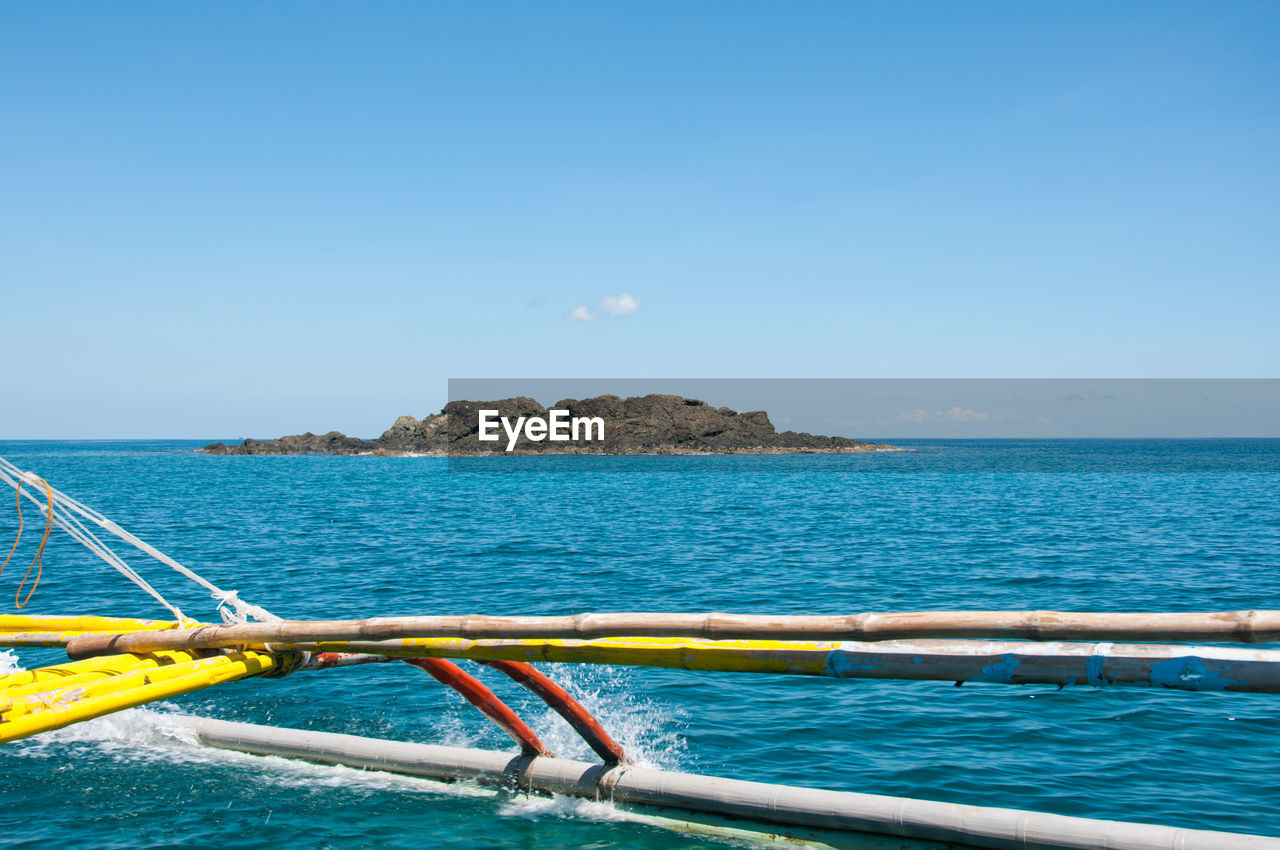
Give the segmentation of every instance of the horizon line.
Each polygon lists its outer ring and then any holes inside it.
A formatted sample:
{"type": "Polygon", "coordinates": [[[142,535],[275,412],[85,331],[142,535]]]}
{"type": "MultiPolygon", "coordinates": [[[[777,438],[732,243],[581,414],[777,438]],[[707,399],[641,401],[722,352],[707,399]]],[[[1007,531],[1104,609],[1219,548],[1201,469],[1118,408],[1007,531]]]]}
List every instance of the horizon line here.
{"type": "MultiPolygon", "coordinates": [[[[863,442],[878,442],[892,440],[1117,440],[1280,440],[1279,435],[1152,435],[1022,436],[960,436],[952,435],[896,436],[859,436],[842,438],[863,442]]],[[[0,443],[13,442],[37,443],[42,442],[174,442],[219,442],[231,444],[249,439],[266,441],[279,438],[227,438],[152,436],[132,436],[128,437],[0,437],[0,443]]],[[[841,436],[837,435],[816,435],[821,436],[841,436]]],[[[374,439],[357,437],[355,439],[374,439]]]]}

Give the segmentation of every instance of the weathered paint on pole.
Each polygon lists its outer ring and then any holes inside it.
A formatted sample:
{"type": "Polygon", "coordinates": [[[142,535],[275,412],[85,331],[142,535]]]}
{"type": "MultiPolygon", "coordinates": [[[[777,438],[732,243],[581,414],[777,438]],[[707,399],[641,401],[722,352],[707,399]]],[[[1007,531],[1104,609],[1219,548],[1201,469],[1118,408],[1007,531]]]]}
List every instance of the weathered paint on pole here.
{"type": "Polygon", "coordinates": [[[8,700],[25,695],[74,687],[129,671],[148,669],[191,661],[203,656],[204,652],[176,651],[139,655],[109,656],[59,664],[0,676],[0,700],[8,700]]]}
{"type": "Polygon", "coordinates": [[[0,633],[23,632],[63,632],[74,633],[116,631],[123,632],[176,629],[179,625],[172,621],[81,615],[12,615],[0,614],[0,633]]]}
{"type": "Polygon", "coordinates": [[[55,729],[69,724],[241,678],[278,675],[296,670],[316,670],[393,660],[383,656],[330,653],[318,653],[304,659],[296,653],[269,653],[226,651],[176,651],[139,655],[108,656],[54,665],[0,676],[0,743],[55,729]]]}
{"type": "Polygon", "coordinates": [[[1280,693],[1280,650],[1250,648],[1135,644],[934,640],[860,642],[741,641],[650,638],[613,638],[588,641],[564,640],[472,640],[422,638],[375,642],[302,644],[297,647],[310,650],[359,652],[404,657],[430,656],[459,659],[628,665],[710,671],[812,675],[848,679],[887,679],[1099,687],[1112,686],[1154,687],[1188,691],[1280,693]]]}
{"type": "Polygon", "coordinates": [[[506,753],[390,741],[346,735],[201,719],[193,721],[199,741],[213,747],[448,780],[471,780],[553,794],[561,794],[635,805],[668,807],[746,819],[763,824],[817,828],[990,848],[1016,848],[1020,850],[1173,850],[1280,850],[1280,838],[1088,819],[1033,812],[767,784],[723,778],[664,772],[624,765],[593,765],[565,759],[518,757],[506,753]]]}
{"type": "Polygon", "coordinates": [[[109,665],[110,674],[75,684],[50,683],[44,690],[29,690],[18,696],[0,695],[0,744],[135,706],[168,698],[225,682],[271,672],[280,661],[279,657],[257,652],[233,652],[205,658],[190,656],[185,660],[174,659],[169,663],[154,664],[132,656],[98,660],[98,664],[109,665]]]}
{"type": "Polygon", "coordinates": [[[125,634],[86,634],[68,641],[68,653],[74,658],[110,653],[199,648],[221,648],[268,643],[274,646],[331,641],[368,641],[438,637],[473,639],[530,638],[587,640],[608,637],[690,637],[729,640],[763,639],[784,640],[885,640],[923,638],[1112,641],[1201,641],[1254,643],[1280,641],[1280,610],[1252,610],[1203,613],[1116,613],[1029,611],[989,611],[870,613],[847,615],[746,615],[715,613],[594,613],[547,617],[431,616],[335,621],[280,621],[125,634]]]}
{"type": "Polygon", "coordinates": [[[61,615],[0,615],[0,646],[56,647],[65,646],[74,638],[87,634],[116,633],[130,633],[142,631],[176,630],[179,626],[177,622],[112,617],[61,615]]]}
{"type": "Polygon", "coordinates": [[[350,653],[323,652],[308,653],[308,656],[297,669],[302,670],[320,670],[360,665],[372,663],[386,663],[398,660],[385,656],[350,653]]]}

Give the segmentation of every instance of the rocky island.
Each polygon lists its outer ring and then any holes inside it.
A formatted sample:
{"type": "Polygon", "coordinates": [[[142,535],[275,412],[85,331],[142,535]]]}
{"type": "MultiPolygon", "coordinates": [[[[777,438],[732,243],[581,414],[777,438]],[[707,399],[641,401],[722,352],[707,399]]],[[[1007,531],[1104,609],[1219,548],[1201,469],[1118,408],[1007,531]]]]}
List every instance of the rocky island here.
{"type": "Polygon", "coordinates": [[[440,412],[421,419],[403,415],[379,437],[367,441],[334,431],[320,435],[307,433],[266,440],[246,439],[240,444],[211,443],[202,450],[208,454],[243,455],[317,453],[345,455],[411,456],[416,455],[465,456],[500,454],[707,454],[852,453],[895,449],[891,446],[850,439],[789,431],[777,432],[764,411],[741,412],[674,395],[653,394],[640,397],[599,396],[585,399],[563,399],[548,409],[527,396],[487,402],[451,401],[440,412]],[[564,421],[601,422],[602,439],[539,439],[536,431],[509,431],[510,423],[550,418],[553,412],[564,421]],[[495,411],[508,422],[502,427],[483,427],[495,411]]]}

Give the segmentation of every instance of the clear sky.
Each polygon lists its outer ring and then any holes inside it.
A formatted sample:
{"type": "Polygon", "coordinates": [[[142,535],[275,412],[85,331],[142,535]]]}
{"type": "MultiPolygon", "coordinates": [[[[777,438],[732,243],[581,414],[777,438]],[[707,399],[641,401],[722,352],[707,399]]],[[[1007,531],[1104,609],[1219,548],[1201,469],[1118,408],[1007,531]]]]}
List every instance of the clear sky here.
{"type": "Polygon", "coordinates": [[[680,3],[31,3],[0,5],[0,305],[8,363],[0,378],[0,437],[267,436],[310,429],[376,435],[400,413],[426,414],[445,402],[448,377],[1276,377],[1280,354],[1280,7],[1273,3],[680,3]]]}

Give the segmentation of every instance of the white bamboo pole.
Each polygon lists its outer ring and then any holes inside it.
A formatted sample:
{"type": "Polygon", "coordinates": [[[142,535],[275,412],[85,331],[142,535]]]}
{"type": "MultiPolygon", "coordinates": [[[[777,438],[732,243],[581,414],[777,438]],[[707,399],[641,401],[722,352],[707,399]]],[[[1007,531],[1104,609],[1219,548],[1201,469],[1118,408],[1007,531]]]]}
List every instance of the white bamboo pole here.
{"type": "Polygon", "coordinates": [[[261,755],[272,755],[449,780],[467,780],[635,805],[665,807],[744,819],[764,824],[824,829],[1011,850],[1280,850],[1280,838],[1070,817],[1043,813],[795,787],[659,771],[630,766],[611,767],[555,758],[531,758],[496,752],[393,741],[202,719],[193,722],[199,739],[205,745],[261,755]]]}
{"type": "Polygon", "coordinates": [[[568,616],[504,617],[478,615],[397,617],[330,621],[279,621],[116,635],[92,634],[70,639],[67,649],[74,659],[97,654],[203,648],[224,648],[252,644],[280,645],[315,642],[444,637],[475,639],[520,637],[525,638],[592,639],[606,637],[695,637],[718,639],[884,640],[914,638],[970,638],[1035,640],[1280,642],[1280,610],[1245,611],[1197,613],[1132,613],[1025,611],[952,611],[834,615],[747,615],[716,613],[586,613],[568,616]]]}

